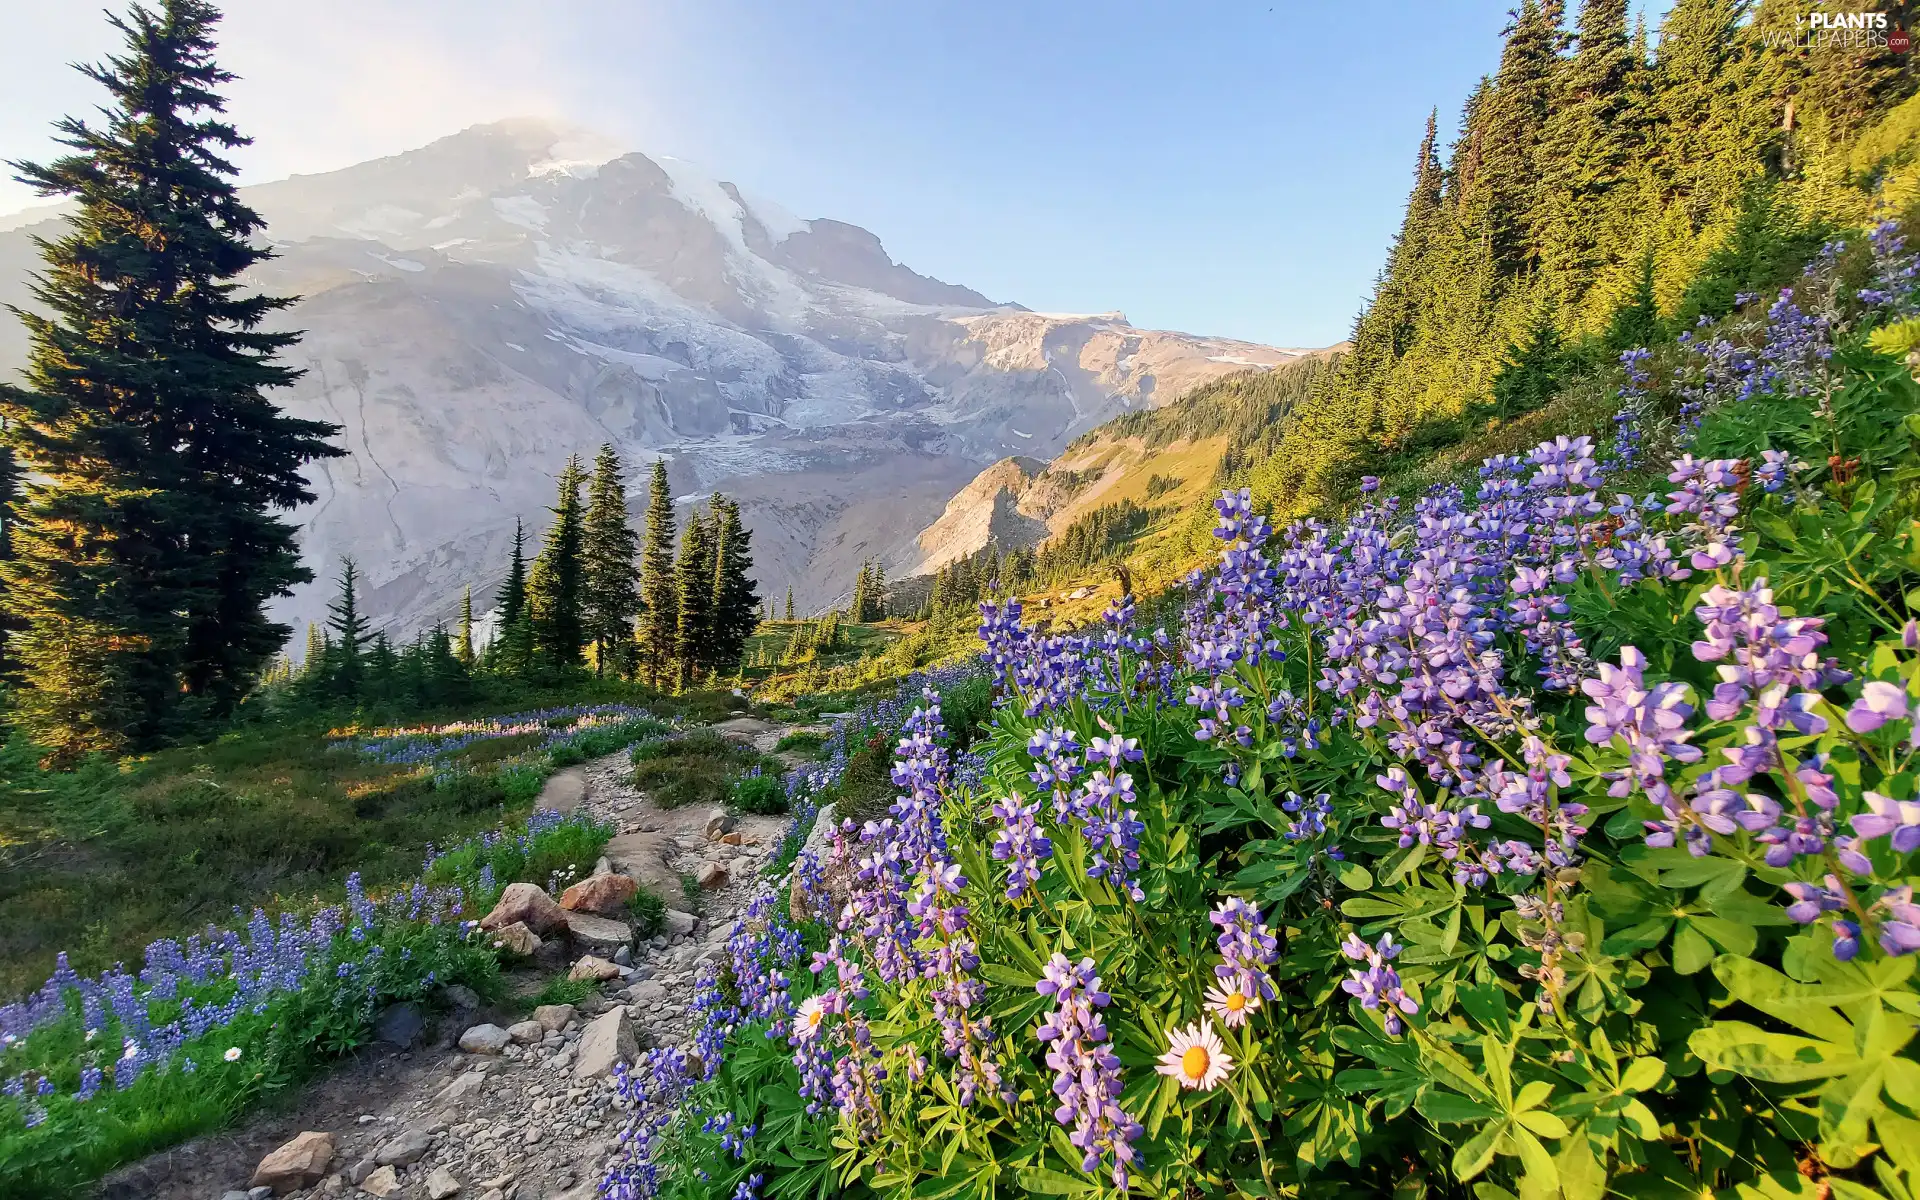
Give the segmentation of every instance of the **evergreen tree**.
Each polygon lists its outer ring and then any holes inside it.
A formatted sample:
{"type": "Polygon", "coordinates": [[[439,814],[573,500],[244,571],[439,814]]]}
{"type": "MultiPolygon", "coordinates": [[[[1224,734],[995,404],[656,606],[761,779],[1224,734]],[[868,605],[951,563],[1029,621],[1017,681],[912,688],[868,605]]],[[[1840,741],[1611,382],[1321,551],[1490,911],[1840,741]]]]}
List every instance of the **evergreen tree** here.
{"type": "Polygon", "coordinates": [[[1578,18],[1577,51],[1560,72],[1552,111],[1542,135],[1540,150],[1543,223],[1541,257],[1563,303],[1574,303],[1606,263],[1607,249],[1617,245],[1631,219],[1631,175],[1644,155],[1645,115],[1636,108],[1635,74],[1638,69],[1627,28],[1628,0],[1583,0],[1578,18]]]}
{"type": "Polygon", "coordinates": [[[711,664],[712,610],[715,541],[713,523],[709,515],[696,512],[689,517],[682,530],[678,557],[675,564],[677,630],[676,634],[674,676],[676,688],[683,689],[711,664]]]}
{"type": "Polygon", "coordinates": [[[517,518],[508,574],[496,601],[500,616],[494,644],[489,649],[490,662],[498,668],[509,671],[523,671],[530,665],[533,641],[528,600],[528,576],[525,554],[524,524],[517,518]]]}
{"type": "Polygon", "coordinates": [[[862,561],[851,596],[848,610],[850,620],[857,622],[864,620],[868,602],[868,593],[870,561],[862,561]]]}
{"type": "Polygon", "coordinates": [[[790,585],[786,591],[785,604],[785,620],[790,622],[795,619],[795,614],[793,592],[790,585]]]}
{"type": "Polygon", "coordinates": [[[577,456],[568,459],[559,478],[557,504],[550,510],[555,517],[528,579],[528,605],[535,647],[548,667],[564,670],[578,666],[587,637],[585,601],[585,517],[580,494],[585,480],[577,456]]]}
{"type": "Polygon", "coordinates": [[[1503,419],[1510,419],[1542,407],[1558,393],[1569,365],[1560,334],[1551,318],[1543,317],[1534,326],[1525,343],[1510,348],[1492,385],[1496,414],[1503,419]]]}
{"type": "Polygon", "coordinates": [[[471,584],[464,589],[456,636],[451,641],[450,652],[455,659],[464,666],[471,666],[475,658],[473,639],[474,628],[471,584]]]}
{"type": "Polygon", "coordinates": [[[736,502],[719,497],[715,581],[713,604],[713,640],[710,664],[716,670],[731,670],[738,665],[747,642],[757,628],[760,600],[752,576],[751,537],[742,520],[736,502]]]}
{"type": "Polygon", "coordinates": [[[339,595],[329,606],[330,651],[327,657],[325,678],[328,690],[334,697],[356,699],[362,692],[367,625],[357,606],[358,569],[353,560],[347,557],[343,562],[339,579],[339,595]]]}
{"type": "Polygon", "coordinates": [[[648,514],[641,563],[641,598],[643,607],[637,639],[640,658],[647,679],[658,688],[672,681],[678,646],[679,624],[674,557],[674,515],[664,460],[656,460],[652,473],[648,514]]]}
{"type": "Polygon", "coordinates": [[[600,447],[588,493],[583,553],[585,561],[585,616],[587,633],[595,649],[595,670],[602,675],[610,662],[619,674],[630,673],[634,623],[640,608],[637,567],[638,539],[628,522],[627,499],[621,475],[622,465],[610,443],[600,447]]]}
{"type": "Polygon", "coordinates": [[[887,584],[883,565],[878,559],[872,563],[868,589],[868,604],[866,613],[862,617],[862,621],[877,621],[886,619],[887,584]]]}
{"type": "Polygon", "coordinates": [[[338,427],[288,418],[261,393],[298,377],[274,358],[296,338],[259,328],[290,299],[241,293],[235,278],[271,255],[251,242],[263,223],[237,196],[225,153],[248,143],[223,118],[218,88],[231,79],[213,60],[216,9],[201,0],[165,0],[113,20],[127,51],[83,72],[111,94],[98,129],[71,117],[56,126],[70,153],[47,164],[13,163],[21,179],[43,195],[73,197],[78,205],[65,236],[38,244],[46,265],[32,292],[50,316],[19,311],[32,346],[24,387],[0,387],[0,415],[29,482],[17,512],[13,560],[5,566],[8,608],[24,627],[16,643],[23,678],[22,723],[58,757],[151,743],[195,715],[219,715],[232,707],[291,632],[265,617],[265,602],[311,577],[300,565],[292,528],[273,514],[312,499],[300,471],[307,462],[341,452],[325,441],[338,427]]]}
{"type": "Polygon", "coordinates": [[[318,624],[310,622],[307,627],[307,633],[305,655],[303,662],[303,676],[312,677],[324,676],[326,669],[327,640],[318,624]]]}
{"type": "Polygon", "coordinates": [[[1654,263],[1652,255],[1648,254],[1643,259],[1639,277],[1631,295],[1614,313],[1603,339],[1606,349],[1615,355],[1634,348],[1651,346],[1662,337],[1663,325],[1654,291],[1654,263]]]}

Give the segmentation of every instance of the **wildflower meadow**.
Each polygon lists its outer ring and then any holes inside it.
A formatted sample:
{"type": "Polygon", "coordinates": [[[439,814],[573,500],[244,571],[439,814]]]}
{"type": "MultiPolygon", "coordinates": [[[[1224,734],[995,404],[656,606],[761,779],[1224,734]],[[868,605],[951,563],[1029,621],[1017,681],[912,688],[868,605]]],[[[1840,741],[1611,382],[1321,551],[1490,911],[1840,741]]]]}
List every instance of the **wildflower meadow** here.
{"type": "Polygon", "coordinates": [[[864,823],[846,820],[740,923],[700,993],[706,1027],[694,1048],[653,1050],[622,1081],[631,1119],[604,1197],[1074,1196],[1877,1197],[1920,1194],[1920,987],[1916,987],[1920,603],[1920,390],[1900,356],[1920,342],[1914,259],[1890,224],[1823,251],[1800,282],[1684,339],[1621,357],[1621,417],[1608,441],[1562,436],[1414,498],[1384,496],[1368,478],[1346,519],[1272,526],[1245,490],[1218,500],[1218,563],[1189,580],[1179,618],[1150,630],[1121,602],[1096,631],[1040,633],[1011,599],[982,605],[981,633],[996,700],[963,779],[939,691],[924,692],[893,748],[890,808],[864,823]]]}

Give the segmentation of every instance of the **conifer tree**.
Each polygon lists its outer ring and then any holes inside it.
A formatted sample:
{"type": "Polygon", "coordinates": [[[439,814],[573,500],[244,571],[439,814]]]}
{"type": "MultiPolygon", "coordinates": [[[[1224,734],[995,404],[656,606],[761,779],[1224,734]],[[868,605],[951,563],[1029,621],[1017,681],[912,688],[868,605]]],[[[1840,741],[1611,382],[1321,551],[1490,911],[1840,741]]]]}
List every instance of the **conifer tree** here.
{"type": "Polygon", "coordinates": [[[338,596],[329,606],[330,651],[326,662],[326,682],[331,693],[339,698],[356,699],[362,691],[367,635],[366,621],[359,611],[357,601],[358,571],[354,560],[346,558],[341,567],[338,596]]]}
{"type": "Polygon", "coordinates": [[[29,482],[18,508],[13,561],[6,565],[8,609],[25,627],[17,641],[24,727],[58,756],[151,743],[192,717],[229,711],[291,632],[265,616],[265,602],[311,577],[300,565],[292,527],[273,514],[312,499],[300,471],[307,462],[341,452],[325,442],[337,426],[288,418],[262,394],[298,377],[274,358],[296,338],[259,327],[289,299],[243,293],[235,278],[271,255],[253,242],[262,220],[237,197],[227,153],[248,143],[226,120],[218,89],[232,78],[213,61],[216,9],[201,0],[167,0],[113,19],[126,51],[82,72],[111,94],[98,127],[69,117],[55,127],[71,153],[46,164],[15,163],[20,178],[44,196],[72,196],[78,205],[64,237],[38,243],[46,265],[32,293],[47,314],[20,312],[33,348],[23,387],[0,387],[0,415],[29,482]]]}
{"type": "Polygon", "coordinates": [[[656,687],[665,686],[672,681],[678,646],[679,624],[674,556],[674,514],[664,460],[656,460],[652,473],[646,531],[644,537],[641,566],[641,597],[643,608],[637,638],[639,654],[646,678],[656,687]]]}
{"type": "Polygon", "coordinates": [[[795,619],[795,615],[793,591],[790,585],[786,591],[785,604],[785,614],[784,619],[790,622],[795,619]]]}
{"type": "Polygon", "coordinates": [[[1613,315],[1603,339],[1604,346],[1615,355],[1630,349],[1650,346],[1662,337],[1663,324],[1654,291],[1654,262],[1652,254],[1643,257],[1640,272],[1632,293],[1613,315]]]}
{"type": "Polygon", "coordinates": [[[857,622],[864,620],[866,611],[870,561],[862,561],[851,596],[848,610],[850,620],[857,622]]]}
{"type": "Polygon", "coordinates": [[[496,601],[500,615],[495,640],[489,651],[490,662],[497,668],[510,671],[523,671],[531,664],[532,636],[528,600],[528,576],[525,554],[524,524],[517,518],[508,574],[496,601]]]}
{"type": "Polygon", "coordinates": [[[675,686],[682,689],[711,663],[712,603],[714,560],[714,529],[710,514],[694,512],[683,526],[678,556],[675,564],[677,629],[675,644],[675,686]]]}
{"type": "Polygon", "coordinates": [[[717,670],[728,670],[737,666],[748,640],[757,628],[760,600],[752,576],[751,535],[741,518],[737,504],[730,499],[719,498],[715,580],[713,607],[713,645],[710,665],[717,670]]]}
{"type": "Polygon", "coordinates": [[[1628,0],[1583,0],[1578,17],[1577,51],[1558,73],[1552,110],[1542,134],[1539,157],[1541,165],[1542,260],[1563,303],[1573,303],[1605,264],[1606,246],[1618,244],[1623,225],[1631,222],[1631,174],[1644,157],[1645,115],[1635,108],[1635,62],[1627,28],[1628,0]]]}
{"type": "Polygon", "coordinates": [[[586,640],[584,539],[585,521],[580,492],[585,481],[578,457],[570,457],[558,479],[558,499],[551,511],[555,518],[528,579],[528,605],[535,648],[549,667],[565,670],[578,666],[586,640]]]}
{"type": "Polygon", "coordinates": [[[321,628],[317,623],[309,622],[307,629],[306,647],[302,670],[304,676],[310,677],[323,675],[326,669],[326,656],[328,645],[321,628]]]}
{"type": "Polygon", "coordinates": [[[464,666],[469,666],[474,662],[475,654],[473,639],[474,629],[471,584],[464,589],[456,636],[452,639],[449,650],[454,659],[464,666]]]}
{"type": "Polygon", "coordinates": [[[588,494],[583,551],[585,563],[585,621],[588,635],[595,649],[595,672],[603,675],[610,662],[619,674],[630,673],[634,623],[640,608],[637,567],[638,539],[628,522],[627,497],[621,476],[622,465],[611,444],[603,444],[598,454],[588,494]]]}
{"type": "Polygon", "coordinates": [[[1511,347],[1492,385],[1496,414],[1503,419],[1509,419],[1542,407],[1557,394],[1566,372],[1567,358],[1558,329],[1550,318],[1543,316],[1533,327],[1525,343],[1511,347]]]}

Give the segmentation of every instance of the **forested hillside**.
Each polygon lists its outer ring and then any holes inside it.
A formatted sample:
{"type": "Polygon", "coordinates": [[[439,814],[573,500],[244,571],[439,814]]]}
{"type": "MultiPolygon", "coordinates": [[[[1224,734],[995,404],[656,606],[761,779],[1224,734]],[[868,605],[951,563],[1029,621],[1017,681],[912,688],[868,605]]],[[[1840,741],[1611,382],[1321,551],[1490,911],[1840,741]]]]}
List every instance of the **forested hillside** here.
{"type": "Polygon", "coordinates": [[[1514,16],[1497,71],[1466,98],[1454,144],[1443,154],[1430,117],[1402,225],[1339,371],[1320,381],[1268,453],[1246,464],[1246,478],[1263,502],[1297,513],[1349,495],[1365,461],[1434,439],[1430,427],[1494,408],[1496,379],[1521,346],[1560,345],[1568,372],[1733,310],[1738,296],[1787,282],[1830,232],[1865,220],[1874,204],[1897,208],[1920,191],[1913,73],[1905,58],[1883,47],[1807,46],[1796,5],[1768,2],[1753,9],[1737,0],[1678,0],[1653,35],[1629,21],[1627,0],[1589,0],[1569,31],[1559,0],[1527,1],[1514,16]]]}

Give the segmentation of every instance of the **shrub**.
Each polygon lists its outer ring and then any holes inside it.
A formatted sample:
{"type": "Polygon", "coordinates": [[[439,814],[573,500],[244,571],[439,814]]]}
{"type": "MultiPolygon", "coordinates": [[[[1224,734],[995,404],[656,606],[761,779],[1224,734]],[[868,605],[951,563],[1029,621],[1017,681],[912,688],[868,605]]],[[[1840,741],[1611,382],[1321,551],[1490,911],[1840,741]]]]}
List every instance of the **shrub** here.
{"type": "Polygon", "coordinates": [[[584,980],[574,980],[558,974],[547,981],[545,985],[527,1001],[527,1009],[548,1005],[578,1005],[596,991],[594,983],[584,980]]]}
{"type": "Polygon", "coordinates": [[[777,775],[764,773],[757,767],[732,781],[729,804],[738,811],[763,815],[783,813],[787,811],[787,801],[785,785],[777,775]]]}
{"type": "Polygon", "coordinates": [[[809,730],[797,730],[783,736],[774,747],[774,753],[793,753],[799,756],[810,758],[818,758],[825,744],[825,735],[817,731],[809,730]]]}
{"type": "Polygon", "coordinates": [[[631,923],[637,935],[647,937],[659,932],[663,925],[667,905],[665,899],[645,887],[641,887],[628,902],[631,923]]]}

